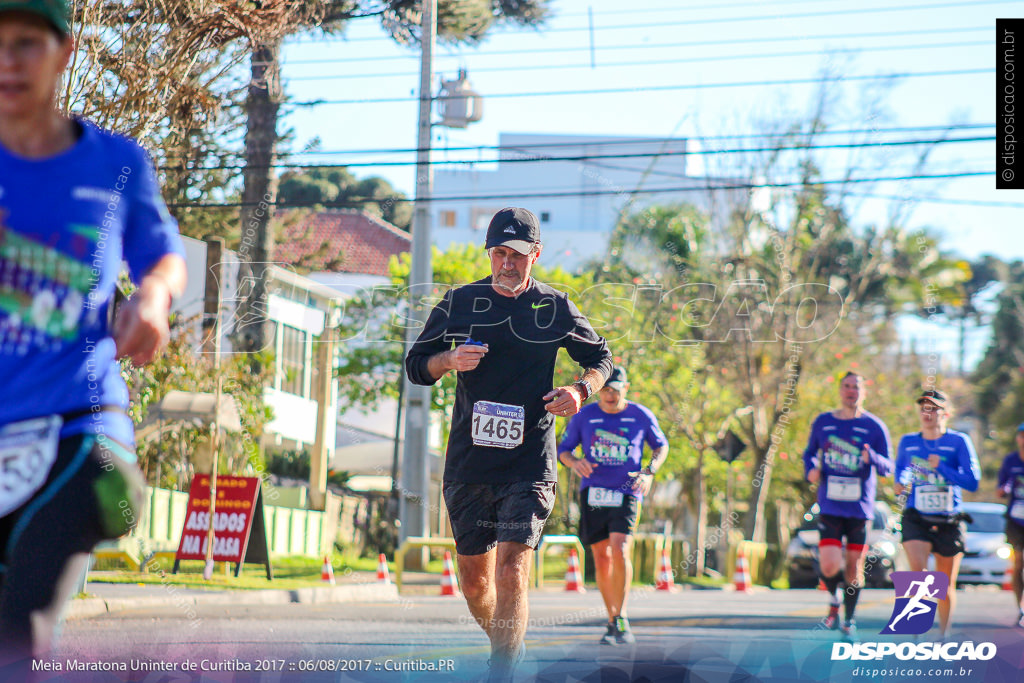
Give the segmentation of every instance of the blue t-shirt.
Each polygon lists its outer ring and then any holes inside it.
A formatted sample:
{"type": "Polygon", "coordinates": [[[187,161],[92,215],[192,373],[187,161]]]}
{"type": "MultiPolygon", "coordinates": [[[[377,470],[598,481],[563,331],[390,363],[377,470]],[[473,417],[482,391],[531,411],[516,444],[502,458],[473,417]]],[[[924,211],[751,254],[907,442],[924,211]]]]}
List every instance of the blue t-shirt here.
{"type": "Polygon", "coordinates": [[[966,434],[951,429],[935,440],[926,440],[918,433],[904,435],[899,442],[895,477],[898,482],[911,488],[905,507],[915,509],[924,514],[940,516],[959,512],[962,500],[962,489],[977,491],[980,479],[980,467],[972,442],[966,434]],[[938,467],[933,469],[928,466],[928,459],[933,453],[940,456],[938,467]]]}
{"type": "Polygon", "coordinates": [[[873,519],[878,476],[886,476],[893,471],[890,436],[885,425],[877,416],[863,410],[861,416],[850,419],[839,419],[832,412],[820,414],[813,423],[807,446],[804,453],[805,476],[819,464],[821,473],[818,485],[818,501],[821,514],[864,519],[873,519]],[[866,445],[869,451],[869,463],[864,463],[862,453],[866,445]]]}
{"type": "Polygon", "coordinates": [[[166,210],[149,157],[135,142],[79,120],[80,136],[71,148],[46,160],[16,157],[0,145],[0,372],[5,396],[0,400],[0,425],[49,414],[80,415],[64,423],[61,437],[82,433],[104,434],[131,447],[134,441],[131,420],[123,411],[128,406],[128,393],[115,356],[115,345],[108,328],[108,312],[123,259],[136,283],[166,254],[185,255],[175,222],[166,210]]]}
{"type": "Polygon", "coordinates": [[[1007,490],[1007,518],[1019,525],[1024,526],[1024,461],[1016,451],[1006,455],[999,470],[997,488],[1007,490]]]}
{"type": "MultiPolygon", "coordinates": [[[[667,441],[653,413],[644,406],[628,401],[626,408],[618,413],[607,413],[596,403],[584,406],[570,421],[558,447],[558,453],[571,452],[581,445],[585,459],[597,466],[590,477],[582,478],[581,490],[591,487],[619,489],[632,483],[629,473],[640,471],[644,442],[654,449],[668,446],[667,441]]],[[[627,493],[639,496],[626,488],[627,493]]]]}

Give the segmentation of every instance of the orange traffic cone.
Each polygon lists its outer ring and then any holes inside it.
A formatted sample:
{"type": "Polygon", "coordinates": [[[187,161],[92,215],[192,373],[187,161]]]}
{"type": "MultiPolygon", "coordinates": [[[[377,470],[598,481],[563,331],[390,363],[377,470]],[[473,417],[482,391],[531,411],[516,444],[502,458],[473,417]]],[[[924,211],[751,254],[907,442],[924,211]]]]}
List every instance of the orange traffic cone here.
{"type": "Polygon", "coordinates": [[[661,591],[672,591],[676,588],[669,558],[668,550],[663,548],[661,555],[660,567],[656,582],[656,590],[661,591]]]}
{"type": "Polygon", "coordinates": [[[321,578],[322,582],[330,583],[332,585],[336,584],[332,566],[327,555],[326,557],[325,555],[322,570],[321,578]]]}
{"type": "Polygon", "coordinates": [[[581,575],[578,557],[575,548],[570,548],[570,552],[566,576],[566,582],[565,591],[582,593],[586,592],[581,575]]]}
{"type": "Polygon", "coordinates": [[[736,592],[741,592],[749,594],[753,592],[749,570],[746,558],[742,548],[739,548],[737,555],[734,582],[736,592]]]}
{"type": "Polygon", "coordinates": [[[1013,577],[1014,565],[1012,561],[1011,561],[1006,570],[1001,588],[1004,591],[1012,591],[1013,589],[1012,580],[1013,582],[1013,577]]]}
{"type": "Polygon", "coordinates": [[[384,553],[380,553],[377,571],[377,583],[390,584],[391,582],[385,555],[384,553]]]}
{"type": "Polygon", "coordinates": [[[443,572],[441,582],[441,596],[460,596],[461,594],[459,590],[452,559],[450,551],[446,550],[444,555],[443,566],[443,572]]]}

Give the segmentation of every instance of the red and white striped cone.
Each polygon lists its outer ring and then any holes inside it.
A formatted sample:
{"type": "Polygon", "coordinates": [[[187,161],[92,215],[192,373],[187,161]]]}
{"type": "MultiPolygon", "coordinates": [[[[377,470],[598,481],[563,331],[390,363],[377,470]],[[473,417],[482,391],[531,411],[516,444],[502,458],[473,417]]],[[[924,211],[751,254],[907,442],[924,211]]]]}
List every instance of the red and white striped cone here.
{"type": "Polygon", "coordinates": [[[737,554],[734,582],[736,592],[740,592],[748,594],[753,593],[752,583],[745,555],[741,547],[737,554]]]}
{"type": "Polygon", "coordinates": [[[381,584],[391,584],[385,553],[380,553],[377,571],[377,582],[381,584]]]}
{"type": "Polygon", "coordinates": [[[1012,560],[1011,560],[1004,574],[1004,580],[1001,587],[1002,591],[1013,591],[1013,580],[1014,564],[1012,560]]]}
{"type": "Polygon", "coordinates": [[[443,572],[441,580],[441,596],[460,596],[461,594],[459,590],[452,559],[450,551],[446,550],[444,555],[443,566],[443,572]]]}
{"type": "Polygon", "coordinates": [[[335,586],[335,579],[332,566],[328,556],[324,556],[324,562],[322,568],[321,581],[335,586]]]}
{"type": "Polygon", "coordinates": [[[581,575],[578,556],[575,549],[571,547],[566,575],[566,582],[565,591],[582,593],[586,592],[581,575]]]}
{"type": "Polygon", "coordinates": [[[676,587],[674,583],[674,578],[667,549],[663,549],[661,555],[660,566],[656,582],[656,590],[661,591],[674,591],[676,587]]]}

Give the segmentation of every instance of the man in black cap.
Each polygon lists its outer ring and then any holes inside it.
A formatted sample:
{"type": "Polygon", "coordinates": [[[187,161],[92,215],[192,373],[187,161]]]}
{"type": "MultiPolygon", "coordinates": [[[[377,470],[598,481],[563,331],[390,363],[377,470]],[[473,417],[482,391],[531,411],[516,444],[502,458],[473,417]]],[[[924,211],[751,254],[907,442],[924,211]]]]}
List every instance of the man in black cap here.
{"type": "Polygon", "coordinates": [[[587,406],[571,419],[558,449],[559,461],[581,477],[580,496],[580,539],[593,553],[597,582],[609,615],[607,630],[599,642],[610,645],[635,643],[625,612],[633,571],[630,557],[632,536],[639,516],[643,497],[648,491],[654,474],[668,455],[668,443],[653,413],[645,406],[626,400],[628,384],[625,368],[616,366],[600,392],[598,403],[587,406]],[[652,450],[649,464],[641,469],[642,454],[645,442],[652,450]],[[583,451],[583,458],[574,457],[573,452],[579,446],[583,451]]]}
{"type": "Polygon", "coordinates": [[[460,582],[470,610],[491,641],[491,677],[497,681],[509,677],[524,653],[523,642],[528,614],[527,593],[531,560],[554,502],[556,479],[555,416],[573,416],[589,396],[603,386],[613,364],[607,344],[565,294],[532,278],[531,271],[541,252],[538,218],[525,208],[504,208],[492,218],[485,238],[492,275],[476,282],[449,290],[430,314],[424,328],[406,357],[406,370],[411,382],[430,386],[451,370],[457,371],[457,387],[446,454],[443,491],[457,547],[460,582]],[[584,371],[578,381],[553,387],[556,356],[561,347],[584,371]]]}

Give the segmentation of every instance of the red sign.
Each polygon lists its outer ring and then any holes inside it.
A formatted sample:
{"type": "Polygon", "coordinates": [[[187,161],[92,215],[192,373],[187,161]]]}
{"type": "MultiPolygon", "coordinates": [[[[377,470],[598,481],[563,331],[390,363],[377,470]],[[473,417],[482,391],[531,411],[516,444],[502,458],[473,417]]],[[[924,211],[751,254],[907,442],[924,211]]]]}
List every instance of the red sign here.
{"type": "MultiPolygon", "coordinates": [[[[260,478],[254,477],[217,476],[217,493],[214,514],[214,533],[213,560],[219,562],[230,562],[241,563],[245,556],[260,487],[260,478]]],[[[190,490],[185,522],[175,560],[205,560],[209,526],[210,488],[210,475],[202,474],[194,477],[190,490]]]]}

